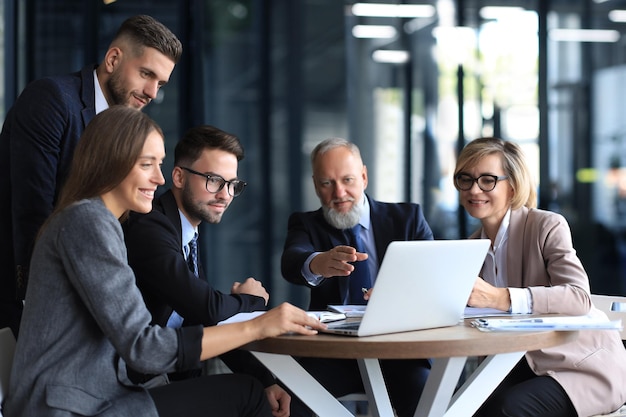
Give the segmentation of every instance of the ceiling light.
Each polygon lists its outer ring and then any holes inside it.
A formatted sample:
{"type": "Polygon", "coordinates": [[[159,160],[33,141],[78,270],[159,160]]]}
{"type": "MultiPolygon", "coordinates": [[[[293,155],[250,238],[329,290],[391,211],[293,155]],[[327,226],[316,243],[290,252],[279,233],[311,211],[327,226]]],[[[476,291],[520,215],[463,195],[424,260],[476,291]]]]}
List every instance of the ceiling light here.
{"type": "Polygon", "coordinates": [[[408,51],[404,50],[377,50],[372,53],[372,58],[375,62],[384,63],[388,63],[401,64],[405,63],[409,61],[409,55],[408,51]]]}
{"type": "Polygon", "coordinates": [[[386,25],[357,25],[352,28],[352,32],[353,36],[357,38],[388,39],[395,37],[397,33],[396,29],[392,26],[386,25]]]}
{"type": "Polygon", "coordinates": [[[611,10],[608,14],[609,21],[610,20],[614,22],[626,22],[626,10],[611,10]]]}
{"type": "Polygon", "coordinates": [[[438,26],[432,29],[432,33],[438,43],[441,42],[451,44],[458,44],[462,43],[467,40],[473,43],[476,35],[474,29],[470,27],[465,26],[461,26],[447,27],[438,26]]]}
{"type": "Polygon", "coordinates": [[[525,9],[521,7],[513,7],[487,6],[481,8],[479,12],[481,18],[488,20],[501,18],[505,17],[509,17],[519,13],[525,11],[525,9]]]}
{"type": "Polygon", "coordinates": [[[355,3],[352,7],[352,12],[355,16],[378,17],[401,17],[408,18],[431,17],[435,14],[435,8],[431,5],[405,4],[389,4],[367,3],[355,3]]]}
{"type": "Polygon", "coordinates": [[[550,40],[557,41],[586,42],[617,42],[620,37],[620,33],[615,30],[605,30],[583,29],[551,29],[549,32],[549,36],[550,40]]]}

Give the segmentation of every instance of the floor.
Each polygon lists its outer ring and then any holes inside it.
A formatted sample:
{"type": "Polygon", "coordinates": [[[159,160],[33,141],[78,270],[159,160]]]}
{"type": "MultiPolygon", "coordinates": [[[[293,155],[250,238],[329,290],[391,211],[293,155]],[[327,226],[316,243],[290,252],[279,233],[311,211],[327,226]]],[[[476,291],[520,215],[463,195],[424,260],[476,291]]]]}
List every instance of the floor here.
{"type": "MultiPolygon", "coordinates": [[[[346,401],[342,403],[353,413],[355,413],[355,417],[372,417],[372,415],[368,409],[367,402],[363,401],[346,401]]],[[[227,373],[231,371],[218,359],[214,359],[205,362],[205,372],[209,374],[222,373],[227,373]]],[[[478,358],[469,358],[468,362],[466,365],[464,374],[462,379],[467,375],[471,374],[478,364],[478,358]]],[[[626,404],[618,410],[610,414],[594,416],[595,417],[626,417],[626,404]]]]}

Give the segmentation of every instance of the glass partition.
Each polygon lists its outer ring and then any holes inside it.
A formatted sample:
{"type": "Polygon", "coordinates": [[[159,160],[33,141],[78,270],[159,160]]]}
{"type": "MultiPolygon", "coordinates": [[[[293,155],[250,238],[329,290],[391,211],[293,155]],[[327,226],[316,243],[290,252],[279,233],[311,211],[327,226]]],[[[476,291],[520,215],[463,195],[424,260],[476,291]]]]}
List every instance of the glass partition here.
{"type": "Polygon", "coordinates": [[[212,124],[240,136],[247,152],[238,172],[250,184],[218,225],[204,225],[201,235],[202,259],[214,286],[228,292],[233,281],[253,276],[263,281],[272,294],[271,304],[287,300],[305,307],[308,290],[290,285],[281,278],[279,261],[287,229],[287,218],[293,211],[318,209],[319,203],[312,186],[309,153],[318,141],[331,136],[345,137],[359,144],[371,179],[367,192],[378,200],[420,202],[437,239],[465,238],[477,225],[460,210],[452,178],[457,152],[471,138],[493,135],[518,142],[527,153],[537,179],[541,207],[562,213],[571,224],[575,246],[589,273],[594,292],[620,294],[626,292],[624,220],[626,211],[626,164],[621,92],[626,85],[625,21],[621,1],[559,0],[498,2],[483,0],[379,1],[386,7],[370,9],[346,0],[212,0],[185,2],[130,0],[111,2],[68,0],[3,1],[0,14],[10,9],[16,29],[4,34],[0,52],[7,79],[0,88],[8,104],[30,79],[73,71],[87,63],[100,61],[119,22],[132,14],[149,13],[165,23],[184,40],[184,54],[162,96],[145,110],[165,128],[168,155],[163,171],[169,180],[175,143],[185,129],[200,123],[212,124]],[[4,51],[16,51],[14,59],[6,60],[4,51]]]}

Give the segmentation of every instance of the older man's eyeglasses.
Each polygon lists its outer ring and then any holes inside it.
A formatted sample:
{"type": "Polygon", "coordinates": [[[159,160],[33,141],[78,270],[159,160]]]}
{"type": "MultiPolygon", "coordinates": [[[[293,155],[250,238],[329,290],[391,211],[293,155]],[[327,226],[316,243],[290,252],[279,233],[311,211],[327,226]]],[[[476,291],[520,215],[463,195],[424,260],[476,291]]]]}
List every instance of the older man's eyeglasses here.
{"type": "Polygon", "coordinates": [[[475,178],[468,174],[460,173],[462,174],[457,174],[454,178],[455,185],[458,190],[467,191],[472,188],[475,182],[481,190],[485,192],[490,192],[495,188],[498,181],[504,180],[508,179],[508,176],[500,176],[484,174],[479,176],[480,177],[475,178]]]}
{"type": "Polygon", "coordinates": [[[207,180],[205,185],[206,189],[209,193],[216,193],[220,191],[227,185],[227,190],[230,196],[235,197],[239,196],[244,190],[247,185],[246,181],[236,180],[226,180],[222,177],[218,175],[211,175],[202,173],[186,167],[179,167],[182,169],[196,175],[204,177],[207,180]]]}

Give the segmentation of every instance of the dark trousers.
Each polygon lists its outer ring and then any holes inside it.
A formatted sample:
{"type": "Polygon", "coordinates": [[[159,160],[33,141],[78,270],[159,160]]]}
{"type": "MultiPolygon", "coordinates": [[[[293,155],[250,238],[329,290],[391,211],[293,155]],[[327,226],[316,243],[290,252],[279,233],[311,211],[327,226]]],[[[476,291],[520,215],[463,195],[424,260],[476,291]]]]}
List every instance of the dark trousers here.
{"type": "Polygon", "coordinates": [[[155,404],[160,417],[204,417],[209,416],[232,417],[271,417],[272,413],[263,387],[258,380],[246,375],[234,374],[203,376],[174,382],[148,390],[155,404]]]}
{"type": "Polygon", "coordinates": [[[571,401],[565,391],[553,378],[546,376],[538,376],[530,369],[525,356],[513,369],[479,409],[473,417],[577,417],[577,413],[571,401]]]}
{"type": "MultiPolygon", "coordinates": [[[[392,406],[395,410],[398,417],[413,417],[430,371],[430,361],[426,359],[418,359],[416,360],[380,360],[381,368],[390,398],[392,406]]],[[[361,393],[365,391],[356,360],[316,358],[296,358],[301,365],[335,397],[340,397],[352,393],[361,393]]]]}

